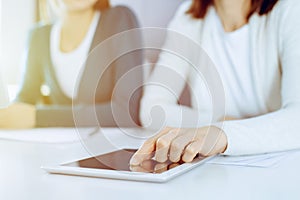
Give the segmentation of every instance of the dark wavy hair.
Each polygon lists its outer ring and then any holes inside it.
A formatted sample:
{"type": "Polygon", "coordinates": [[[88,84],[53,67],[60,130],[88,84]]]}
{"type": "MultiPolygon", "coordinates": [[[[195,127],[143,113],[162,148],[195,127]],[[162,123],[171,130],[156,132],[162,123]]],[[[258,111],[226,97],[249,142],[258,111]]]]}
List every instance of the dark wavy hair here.
{"type": "Polygon", "coordinates": [[[98,0],[95,5],[94,8],[97,10],[101,10],[99,11],[104,10],[110,8],[110,1],[108,0],[98,0]]]}
{"type": "MultiPolygon", "coordinates": [[[[203,19],[205,16],[209,7],[212,5],[213,5],[213,0],[193,0],[192,4],[188,11],[187,10],[187,14],[191,14],[194,18],[199,19],[203,19]]],[[[248,18],[254,13],[258,13],[260,15],[268,14],[273,8],[278,1],[279,0],[250,0],[252,1],[252,5],[248,18]]]]}

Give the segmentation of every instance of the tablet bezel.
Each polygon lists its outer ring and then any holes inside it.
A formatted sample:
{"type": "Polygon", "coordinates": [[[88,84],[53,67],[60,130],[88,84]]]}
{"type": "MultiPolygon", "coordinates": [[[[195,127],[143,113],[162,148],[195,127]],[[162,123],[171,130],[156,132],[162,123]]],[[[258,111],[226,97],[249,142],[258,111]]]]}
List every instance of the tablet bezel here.
{"type": "MultiPolygon", "coordinates": [[[[69,166],[64,165],[81,160],[91,158],[94,156],[89,156],[87,157],[83,157],[69,162],[65,162],[59,165],[49,166],[42,166],[41,168],[52,174],[72,175],[79,176],[87,177],[104,178],[110,179],[127,180],[135,181],[152,182],[157,182],[159,183],[166,182],[182,174],[195,168],[196,167],[201,165],[211,159],[213,157],[208,157],[203,159],[199,161],[195,161],[191,163],[185,163],[171,169],[162,173],[154,173],[156,174],[151,173],[135,172],[122,171],[103,169],[88,168],[84,168],[69,166]]],[[[110,151],[99,155],[114,152],[110,151]]]]}

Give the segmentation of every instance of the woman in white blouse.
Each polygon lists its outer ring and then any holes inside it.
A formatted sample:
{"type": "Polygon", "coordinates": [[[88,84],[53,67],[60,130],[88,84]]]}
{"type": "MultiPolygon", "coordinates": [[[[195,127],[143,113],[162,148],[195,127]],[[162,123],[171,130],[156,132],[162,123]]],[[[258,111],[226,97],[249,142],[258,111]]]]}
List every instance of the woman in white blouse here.
{"type": "MultiPolygon", "coordinates": [[[[223,101],[224,109],[224,114],[214,118],[216,115],[211,108],[216,105],[208,104],[210,95],[202,95],[206,92],[199,87],[200,81],[195,79],[193,68],[189,63],[181,61],[172,54],[163,52],[145,89],[142,100],[140,116],[142,124],[147,127],[156,128],[162,128],[162,114],[166,117],[163,126],[167,127],[151,138],[147,140],[131,160],[131,165],[139,165],[145,160],[153,156],[159,162],[169,161],[174,162],[182,161],[191,162],[197,154],[208,156],[220,153],[228,155],[242,155],[280,151],[300,148],[300,40],[300,28],[299,24],[300,12],[300,3],[296,0],[195,0],[184,2],[177,12],[169,27],[173,31],[184,35],[201,46],[212,60],[222,84],[222,91],[224,91],[224,98],[218,99],[223,101]],[[187,80],[192,92],[191,99],[191,107],[179,105],[177,97],[181,94],[187,80]],[[164,74],[167,70],[171,71],[168,75],[164,74]]],[[[167,39],[167,46],[171,41],[167,39]]],[[[190,55],[196,53],[191,51],[190,55]]]]}

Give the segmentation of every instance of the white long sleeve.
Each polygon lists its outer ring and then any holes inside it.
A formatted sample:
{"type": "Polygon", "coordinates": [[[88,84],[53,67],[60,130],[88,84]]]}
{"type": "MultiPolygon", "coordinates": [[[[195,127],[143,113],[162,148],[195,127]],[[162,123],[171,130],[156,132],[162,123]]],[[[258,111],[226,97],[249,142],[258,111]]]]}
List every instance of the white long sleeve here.
{"type": "Polygon", "coordinates": [[[277,13],[278,15],[280,25],[280,29],[278,29],[281,40],[279,51],[280,56],[282,73],[281,84],[281,96],[282,104],[281,109],[274,112],[257,117],[238,121],[231,121],[225,122],[222,128],[228,136],[228,147],[225,153],[229,155],[262,153],[274,151],[279,151],[300,148],[300,63],[300,28],[298,20],[300,16],[299,12],[300,8],[299,1],[287,1],[282,6],[281,13],[277,13]]]}
{"type": "MultiPolygon", "coordinates": [[[[221,123],[213,118],[212,106],[209,102],[209,94],[202,85],[203,81],[195,76],[190,64],[169,53],[161,53],[159,61],[145,89],[144,96],[142,100],[140,117],[143,125],[158,128],[163,126],[182,127],[198,127],[210,123],[223,129],[228,139],[228,146],[225,154],[232,155],[252,154],[279,151],[300,148],[300,59],[300,28],[298,20],[300,16],[300,2],[296,0],[280,0],[266,17],[255,14],[251,17],[249,23],[251,70],[249,74],[253,91],[255,104],[248,105],[246,97],[243,105],[243,101],[238,108],[236,104],[241,103],[233,100],[226,96],[226,104],[224,116],[231,116],[243,119],[221,123]],[[192,96],[192,107],[190,108],[178,105],[177,100],[187,82],[194,92],[192,96]]],[[[182,5],[171,23],[169,28],[187,36],[202,46],[207,51],[209,55],[214,53],[214,38],[211,36],[214,30],[212,19],[213,12],[209,12],[204,20],[193,19],[184,13],[192,3],[188,1],[182,5]]],[[[221,74],[225,89],[230,95],[234,92],[228,86],[231,80],[226,80],[226,77],[221,74]]],[[[244,94],[234,93],[235,97],[244,94]]],[[[180,41],[175,45],[184,45],[180,41]]],[[[166,46],[170,45],[167,39],[166,46]]]]}
{"type": "Polygon", "coordinates": [[[143,126],[146,127],[155,129],[166,126],[175,127],[193,127],[200,124],[210,123],[211,117],[209,112],[204,109],[199,115],[199,110],[190,108],[186,106],[178,105],[178,100],[186,84],[189,83],[189,74],[194,73],[189,64],[184,56],[190,48],[187,46],[187,42],[191,42],[192,38],[180,29],[178,29],[179,24],[185,24],[185,19],[182,17],[187,9],[188,4],[184,4],[179,10],[174,18],[169,25],[169,32],[167,32],[167,37],[158,61],[150,78],[146,83],[144,87],[144,95],[141,102],[141,107],[140,116],[143,126]],[[186,35],[181,38],[181,34],[186,35]],[[178,55],[179,51],[182,54],[178,55]],[[201,114],[203,113],[207,113],[209,114],[201,114]]]}

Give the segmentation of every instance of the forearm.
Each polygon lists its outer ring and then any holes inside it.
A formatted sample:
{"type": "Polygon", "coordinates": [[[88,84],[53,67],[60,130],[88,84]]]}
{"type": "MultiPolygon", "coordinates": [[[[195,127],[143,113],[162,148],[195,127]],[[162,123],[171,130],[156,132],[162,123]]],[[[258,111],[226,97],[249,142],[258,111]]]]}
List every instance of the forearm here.
{"type": "Polygon", "coordinates": [[[101,126],[105,127],[126,126],[136,126],[136,120],[131,118],[130,113],[128,108],[117,103],[113,102],[109,102],[100,104],[92,105],[77,105],[73,106],[69,105],[63,106],[59,105],[55,106],[41,106],[37,107],[36,112],[36,127],[72,127],[76,126],[80,127],[87,126],[101,126]]]}
{"type": "Polygon", "coordinates": [[[165,126],[170,127],[192,128],[205,126],[210,124],[212,117],[211,112],[205,111],[206,110],[201,111],[185,106],[174,104],[164,104],[160,103],[155,106],[155,104],[149,104],[149,102],[142,102],[143,106],[141,108],[140,118],[143,126],[154,129],[160,128],[165,126]]]}
{"type": "Polygon", "coordinates": [[[295,149],[300,148],[300,136],[299,132],[300,128],[300,125],[297,119],[299,118],[300,108],[299,106],[290,106],[290,107],[271,113],[257,117],[243,120],[227,121],[216,125],[223,130],[227,136],[228,141],[228,145],[227,149],[224,154],[229,155],[239,155],[252,154],[272,152],[295,149]]]}
{"type": "Polygon", "coordinates": [[[72,127],[75,125],[73,115],[72,106],[52,105],[54,106],[37,106],[36,109],[36,127],[72,127]]]}

